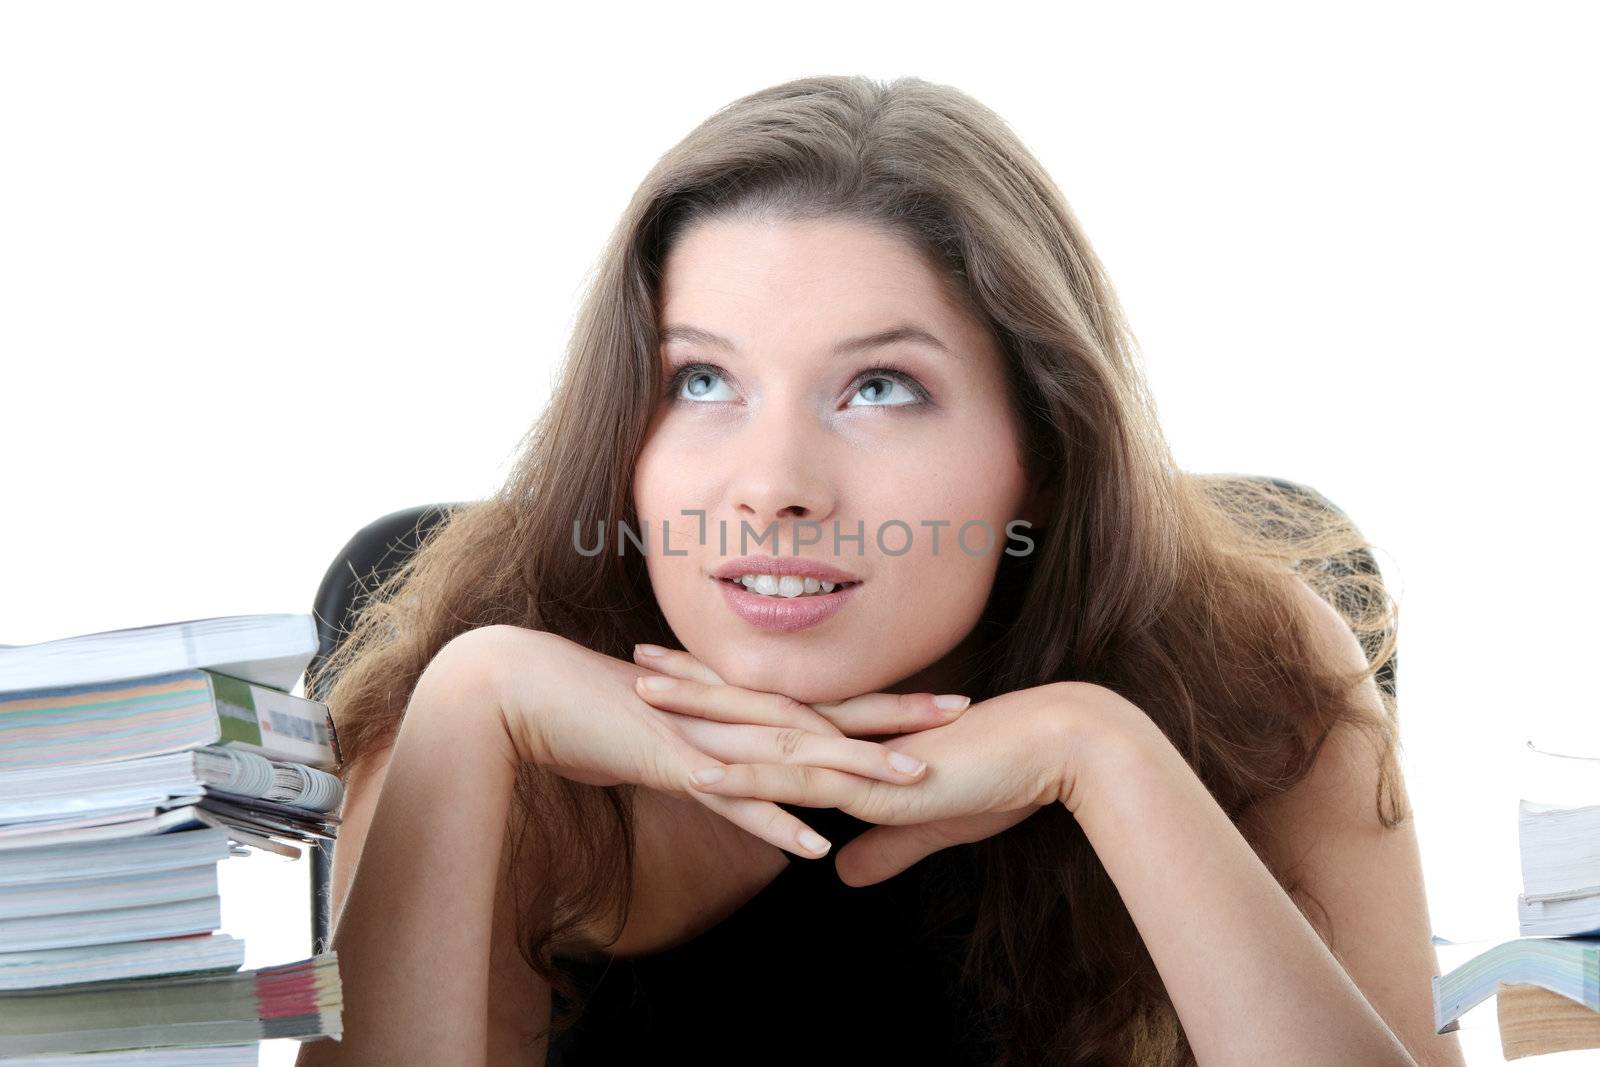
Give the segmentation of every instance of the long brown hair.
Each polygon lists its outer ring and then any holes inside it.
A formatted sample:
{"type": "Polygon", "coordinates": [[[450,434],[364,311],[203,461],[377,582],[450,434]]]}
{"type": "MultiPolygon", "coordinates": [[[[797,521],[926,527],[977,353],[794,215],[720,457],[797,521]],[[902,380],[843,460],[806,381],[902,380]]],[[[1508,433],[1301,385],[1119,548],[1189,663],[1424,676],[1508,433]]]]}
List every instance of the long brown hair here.
{"type": "MultiPolygon", "coordinates": [[[[656,299],[666,249],[686,225],[707,217],[840,218],[879,226],[920,248],[999,342],[1026,433],[1027,464],[1049,489],[1031,556],[1003,556],[965,691],[975,699],[1073,678],[1107,686],[1133,701],[1161,728],[1235,823],[1250,804],[1287,790],[1305,776],[1329,731],[1341,721],[1371,732],[1380,754],[1379,817],[1390,828],[1407,817],[1397,780],[1399,743],[1393,691],[1381,686],[1383,716],[1372,715],[1359,690],[1394,653],[1396,609],[1375,574],[1352,564],[1369,546],[1341,515],[1267,481],[1178,471],[1157,421],[1133,337],[1104,271],[1057,186],[999,117],[960,91],[917,78],[804,77],[750,94],[718,110],[657,162],[626,208],[591,279],[553,397],[528,434],[510,478],[491,498],[453,511],[403,567],[367,596],[358,624],[317,674],[336,678],[327,697],[348,765],[391,744],[418,676],[446,641],[469,629],[501,623],[551,631],[626,661],[636,641],[675,645],[638,554],[574,552],[572,530],[640,525],[631,505],[631,476],[659,390],[656,299]],[[1337,608],[1360,637],[1370,665],[1356,678],[1320,660],[1288,578],[1292,571],[1337,608]]],[[[1189,1052],[1158,974],[1118,893],[1069,811],[1054,804],[993,838],[928,858],[966,865],[977,914],[960,975],[999,1063],[1180,1062],[1189,1052]]],[[[586,917],[626,915],[633,863],[632,785],[593,788],[529,766],[520,776],[507,843],[561,857],[564,885],[537,878],[523,918],[523,958],[570,1001],[576,990],[552,954],[586,917]]]]}

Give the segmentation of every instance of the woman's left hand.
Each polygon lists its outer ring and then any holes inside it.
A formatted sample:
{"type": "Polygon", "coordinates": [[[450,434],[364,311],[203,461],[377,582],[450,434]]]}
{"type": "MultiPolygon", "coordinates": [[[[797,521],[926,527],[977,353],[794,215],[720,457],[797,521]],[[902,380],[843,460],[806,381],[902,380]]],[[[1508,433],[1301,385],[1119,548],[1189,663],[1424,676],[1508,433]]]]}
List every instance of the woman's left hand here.
{"type": "MultiPolygon", "coordinates": [[[[766,763],[723,763],[721,781],[690,784],[701,791],[821,808],[833,807],[878,826],[867,829],[838,852],[835,866],[846,885],[862,886],[888,879],[942,848],[985,839],[1018,823],[1048,803],[1066,802],[1073,795],[1083,747],[1071,723],[1094,715],[1098,706],[1123,699],[1110,691],[1088,683],[1061,682],[1009,693],[970,706],[953,721],[882,740],[884,745],[927,762],[928,771],[915,783],[895,783],[813,766],[766,763]]],[[[728,720],[729,709],[747,701],[753,714],[774,696],[729,686],[719,680],[691,681],[692,670],[673,671],[682,681],[666,692],[638,691],[653,706],[682,715],[728,720]]],[[[716,678],[703,668],[701,678],[716,678]]]]}

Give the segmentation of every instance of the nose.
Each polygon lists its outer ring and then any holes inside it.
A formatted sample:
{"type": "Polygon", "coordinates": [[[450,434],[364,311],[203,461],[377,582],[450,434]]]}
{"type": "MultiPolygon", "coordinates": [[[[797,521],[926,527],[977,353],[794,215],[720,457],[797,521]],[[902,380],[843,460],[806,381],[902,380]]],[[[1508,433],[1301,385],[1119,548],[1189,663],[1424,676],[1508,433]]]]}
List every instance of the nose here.
{"type": "MultiPolygon", "coordinates": [[[[768,404],[762,413],[753,418],[733,454],[734,472],[730,481],[730,499],[738,520],[748,521],[756,534],[765,533],[768,526],[777,525],[780,553],[793,553],[791,524],[804,520],[823,523],[835,514],[838,487],[829,470],[826,430],[798,413],[778,411],[778,404],[768,404]]],[[[772,542],[770,537],[752,551],[762,551],[772,542]]]]}

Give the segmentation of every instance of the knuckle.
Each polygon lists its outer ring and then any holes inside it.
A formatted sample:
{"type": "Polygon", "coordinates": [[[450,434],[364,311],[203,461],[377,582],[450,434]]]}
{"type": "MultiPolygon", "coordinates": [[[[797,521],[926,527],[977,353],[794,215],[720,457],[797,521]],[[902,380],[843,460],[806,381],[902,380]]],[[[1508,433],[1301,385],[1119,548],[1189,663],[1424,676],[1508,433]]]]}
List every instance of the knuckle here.
{"type": "Polygon", "coordinates": [[[775,838],[785,835],[791,835],[792,828],[791,823],[793,817],[774,804],[769,809],[762,820],[761,836],[775,838]]]}
{"type": "Polygon", "coordinates": [[[779,754],[784,762],[788,762],[798,759],[807,732],[797,727],[778,728],[774,738],[779,754]]]}

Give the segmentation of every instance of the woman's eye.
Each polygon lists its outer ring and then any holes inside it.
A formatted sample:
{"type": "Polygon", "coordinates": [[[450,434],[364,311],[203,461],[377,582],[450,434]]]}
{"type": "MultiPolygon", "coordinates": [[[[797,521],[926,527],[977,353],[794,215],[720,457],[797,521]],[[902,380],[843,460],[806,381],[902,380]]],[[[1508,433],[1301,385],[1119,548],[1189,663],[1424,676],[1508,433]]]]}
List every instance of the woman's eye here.
{"type": "Polygon", "coordinates": [[[672,398],[687,400],[692,402],[728,399],[724,396],[716,396],[716,383],[721,382],[725,390],[726,386],[720,373],[714,368],[706,365],[692,364],[680,368],[670,381],[668,392],[672,398]]]}
{"type": "Polygon", "coordinates": [[[853,404],[849,406],[873,406],[886,407],[922,403],[927,397],[915,382],[902,372],[885,370],[868,372],[869,376],[861,379],[852,400],[859,396],[867,396],[869,402],[861,405],[853,404]]]}

